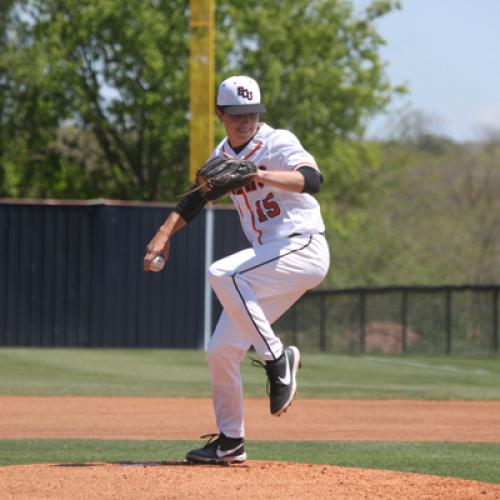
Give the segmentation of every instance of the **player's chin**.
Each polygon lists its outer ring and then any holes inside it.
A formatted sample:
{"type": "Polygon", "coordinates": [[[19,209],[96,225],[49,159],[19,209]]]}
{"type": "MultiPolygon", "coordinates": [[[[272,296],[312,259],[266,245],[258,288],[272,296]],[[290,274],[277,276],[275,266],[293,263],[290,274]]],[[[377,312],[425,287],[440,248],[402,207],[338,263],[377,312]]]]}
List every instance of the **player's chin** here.
{"type": "Polygon", "coordinates": [[[246,130],[244,131],[239,131],[237,132],[237,136],[238,140],[242,143],[249,141],[252,137],[253,136],[253,132],[250,130],[246,130]]]}

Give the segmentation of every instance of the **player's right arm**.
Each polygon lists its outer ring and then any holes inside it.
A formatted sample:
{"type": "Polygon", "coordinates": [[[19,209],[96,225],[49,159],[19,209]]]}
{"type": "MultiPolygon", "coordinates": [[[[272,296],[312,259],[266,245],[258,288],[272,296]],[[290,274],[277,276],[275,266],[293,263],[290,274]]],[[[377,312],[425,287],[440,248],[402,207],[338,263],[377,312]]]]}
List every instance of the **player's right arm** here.
{"type": "Polygon", "coordinates": [[[201,210],[205,205],[207,201],[198,191],[193,191],[183,197],[159,229],[153,238],[146,247],[147,251],[144,260],[144,271],[151,271],[151,264],[154,258],[161,254],[167,262],[169,255],[171,237],[190,222],[201,210]]]}

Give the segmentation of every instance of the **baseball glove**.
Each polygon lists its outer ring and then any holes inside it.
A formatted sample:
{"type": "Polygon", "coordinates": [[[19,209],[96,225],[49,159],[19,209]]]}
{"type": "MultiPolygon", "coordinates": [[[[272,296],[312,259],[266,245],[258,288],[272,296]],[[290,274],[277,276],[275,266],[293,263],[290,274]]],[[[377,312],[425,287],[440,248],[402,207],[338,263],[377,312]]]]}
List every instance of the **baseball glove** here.
{"type": "Polygon", "coordinates": [[[196,173],[196,187],[207,200],[212,201],[219,199],[231,191],[242,187],[252,181],[253,177],[257,171],[257,167],[253,162],[235,158],[230,158],[221,155],[212,158],[205,163],[196,173]]]}

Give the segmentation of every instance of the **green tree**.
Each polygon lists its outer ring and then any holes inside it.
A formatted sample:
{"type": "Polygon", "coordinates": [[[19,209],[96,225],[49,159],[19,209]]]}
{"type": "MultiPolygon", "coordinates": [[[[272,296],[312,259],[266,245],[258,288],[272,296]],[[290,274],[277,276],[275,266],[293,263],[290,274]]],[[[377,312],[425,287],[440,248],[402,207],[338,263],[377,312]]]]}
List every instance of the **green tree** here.
{"type": "Polygon", "coordinates": [[[348,212],[355,222],[347,233],[338,233],[335,240],[335,271],[332,278],[337,286],[374,285],[493,283],[500,281],[500,148],[497,134],[478,143],[456,144],[437,136],[432,137],[432,143],[443,145],[433,156],[426,148],[421,149],[420,140],[405,145],[392,142],[379,145],[382,159],[393,168],[384,171],[374,180],[373,195],[367,207],[354,208],[348,212]]]}
{"type": "MultiPolygon", "coordinates": [[[[19,195],[29,193],[45,196],[74,192],[73,185],[81,186],[83,196],[92,195],[126,198],[150,199],[180,191],[185,179],[187,140],[187,54],[188,50],[186,1],[163,1],[115,0],[91,1],[57,0],[16,1],[16,11],[12,12],[9,49],[2,55],[2,66],[11,68],[9,73],[14,89],[12,100],[18,103],[9,120],[24,146],[25,158],[20,158],[19,195]],[[86,138],[90,132],[99,148],[99,175],[91,176],[92,182],[85,180],[89,172],[76,167],[90,167],[85,163],[74,163],[74,157],[83,153],[67,155],[58,146],[58,128],[69,123],[86,138]]],[[[80,149],[86,140],[64,141],[68,134],[61,134],[66,149],[80,149]]]]}
{"type": "MultiPolygon", "coordinates": [[[[2,118],[2,135],[9,138],[7,150],[2,154],[2,169],[11,179],[6,185],[16,196],[96,196],[143,199],[172,199],[186,188],[188,145],[188,75],[189,13],[187,0],[18,0],[14,2],[6,28],[5,49],[0,56],[0,69],[5,72],[6,96],[11,105],[2,118]]],[[[361,143],[365,117],[384,108],[395,90],[386,79],[378,51],[383,42],[374,27],[374,21],[398,6],[398,1],[376,0],[361,14],[355,16],[351,2],[335,0],[261,0],[252,3],[234,0],[217,3],[217,81],[234,72],[250,74],[261,82],[268,111],[265,119],[275,126],[292,128],[318,159],[325,175],[325,199],[332,204],[361,204],[369,187],[367,179],[376,165],[372,151],[361,143]]]]}
{"type": "MultiPolygon", "coordinates": [[[[6,149],[8,142],[6,127],[8,113],[9,103],[8,97],[9,93],[9,81],[7,68],[2,64],[0,64],[0,159],[3,155],[2,154],[6,149]]],[[[0,4],[0,54],[4,53],[8,46],[7,35],[9,14],[12,8],[13,0],[6,0],[0,4]]],[[[7,176],[7,172],[5,167],[0,166],[0,196],[4,195],[8,192],[7,185],[8,181],[7,176]]]]}
{"type": "Polygon", "coordinates": [[[394,93],[404,91],[402,87],[393,87],[386,77],[379,51],[384,42],[375,29],[374,21],[400,6],[398,1],[375,1],[360,15],[355,15],[351,2],[334,0],[262,0],[256,3],[234,0],[221,3],[217,22],[226,36],[218,38],[225,58],[220,63],[222,77],[235,72],[249,73],[260,82],[267,109],[264,119],[274,126],[288,128],[295,132],[304,144],[316,156],[326,180],[324,201],[331,199],[344,203],[359,202],[364,197],[373,170],[377,165],[373,150],[362,141],[366,117],[383,110],[394,93]]]}

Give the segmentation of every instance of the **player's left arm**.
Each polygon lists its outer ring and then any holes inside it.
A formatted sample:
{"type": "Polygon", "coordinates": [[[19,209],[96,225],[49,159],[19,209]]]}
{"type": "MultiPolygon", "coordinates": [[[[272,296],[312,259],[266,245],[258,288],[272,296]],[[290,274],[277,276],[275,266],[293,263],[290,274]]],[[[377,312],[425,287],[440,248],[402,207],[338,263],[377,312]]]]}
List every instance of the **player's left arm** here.
{"type": "Polygon", "coordinates": [[[321,184],[321,177],[318,171],[312,167],[308,166],[303,166],[294,171],[283,171],[259,170],[255,176],[255,180],[260,183],[272,186],[285,191],[300,193],[305,193],[314,194],[319,192],[321,184]]]}
{"type": "Polygon", "coordinates": [[[288,131],[280,130],[271,149],[271,153],[279,167],[270,169],[259,170],[254,179],[261,183],[269,185],[288,192],[315,194],[319,192],[322,180],[319,170],[312,155],[305,150],[296,136],[288,131]]]}

